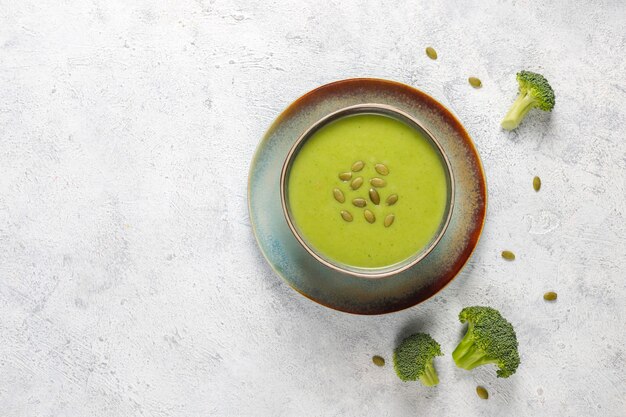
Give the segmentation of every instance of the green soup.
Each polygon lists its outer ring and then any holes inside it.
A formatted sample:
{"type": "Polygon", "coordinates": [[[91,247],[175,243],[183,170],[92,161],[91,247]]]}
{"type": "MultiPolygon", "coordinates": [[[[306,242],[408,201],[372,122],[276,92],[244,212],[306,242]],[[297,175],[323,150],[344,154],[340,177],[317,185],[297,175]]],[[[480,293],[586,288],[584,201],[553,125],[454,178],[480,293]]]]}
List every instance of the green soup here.
{"type": "Polygon", "coordinates": [[[324,257],[341,264],[359,268],[375,268],[389,266],[403,261],[426,248],[439,231],[446,213],[448,186],[444,164],[436,148],[421,132],[394,118],[376,114],[360,114],[341,118],[322,127],[305,142],[295,157],[288,177],[287,196],[292,220],[307,244],[324,257]],[[365,165],[358,172],[359,164],[361,160],[365,165]],[[395,194],[398,200],[393,204],[394,198],[388,199],[395,194]],[[377,191],[370,197],[370,189],[377,191]]]}

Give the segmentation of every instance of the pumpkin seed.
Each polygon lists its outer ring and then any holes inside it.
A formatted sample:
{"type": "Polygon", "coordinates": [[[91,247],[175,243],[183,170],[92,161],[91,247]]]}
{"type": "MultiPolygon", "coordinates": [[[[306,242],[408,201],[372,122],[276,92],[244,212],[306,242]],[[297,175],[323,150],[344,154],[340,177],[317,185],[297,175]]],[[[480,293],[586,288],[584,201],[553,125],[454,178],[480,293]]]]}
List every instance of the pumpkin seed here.
{"type": "Polygon", "coordinates": [[[362,198],[354,198],[352,202],[354,206],[361,208],[365,207],[367,204],[366,200],[362,198]]]}
{"type": "Polygon", "coordinates": [[[475,88],[480,88],[482,87],[482,83],[481,80],[475,77],[469,77],[468,80],[470,85],[475,88]]]}
{"type": "Polygon", "coordinates": [[[367,209],[365,209],[364,212],[364,216],[367,222],[368,221],[370,223],[374,223],[375,221],[375,217],[374,213],[367,209]]]}
{"type": "Polygon", "coordinates": [[[333,191],[333,195],[336,201],[337,201],[340,203],[344,203],[345,201],[345,197],[343,193],[340,189],[336,188],[334,188],[333,191]]]}
{"type": "Polygon", "coordinates": [[[375,165],[375,169],[380,175],[384,175],[385,176],[389,174],[389,170],[387,166],[381,163],[375,165]]]}
{"type": "Polygon", "coordinates": [[[391,194],[386,200],[387,205],[391,206],[395,204],[398,200],[398,195],[396,194],[391,194]]]}
{"type": "Polygon", "coordinates": [[[370,179],[370,184],[375,187],[380,188],[384,187],[386,185],[386,181],[383,179],[377,177],[370,179]]]}
{"type": "Polygon", "coordinates": [[[540,177],[536,176],[535,176],[533,180],[533,187],[536,192],[537,192],[540,190],[541,186],[541,181],[540,177]]]}
{"type": "Polygon", "coordinates": [[[385,217],[384,222],[384,226],[387,227],[391,226],[393,223],[395,219],[395,215],[393,214],[389,214],[385,217]]]}
{"type": "Polygon", "coordinates": [[[353,221],[353,217],[351,213],[347,211],[343,210],[340,213],[342,218],[347,222],[351,222],[353,221]]]}
{"type": "Polygon", "coordinates": [[[557,298],[557,293],[552,291],[548,292],[546,292],[543,296],[544,300],[549,301],[555,301],[557,298]]]}
{"type": "Polygon", "coordinates": [[[352,177],[352,172],[344,172],[339,174],[339,179],[343,181],[349,181],[352,177]]]}
{"type": "Polygon", "coordinates": [[[363,161],[359,160],[360,161],[356,161],[352,166],[351,169],[353,172],[357,172],[361,171],[364,167],[365,163],[363,161]]]}
{"type": "Polygon", "coordinates": [[[385,365],[385,359],[380,356],[376,355],[372,357],[372,362],[377,366],[381,367],[385,365]]]}
{"type": "Polygon", "coordinates": [[[437,58],[437,53],[434,48],[430,47],[427,47],[426,49],[426,53],[429,58],[433,60],[436,60],[437,58]]]}
{"type": "Polygon", "coordinates": [[[376,205],[378,205],[380,202],[380,196],[378,192],[373,188],[370,188],[369,193],[370,200],[376,205]]]}
{"type": "Polygon", "coordinates": [[[477,386],[476,388],[476,392],[479,397],[484,400],[488,399],[489,395],[487,390],[483,387],[481,386],[477,386]]]}
{"type": "Polygon", "coordinates": [[[358,190],[356,189],[360,188],[364,181],[365,180],[361,177],[356,177],[358,178],[353,179],[351,183],[351,188],[354,190],[358,190]]]}
{"type": "Polygon", "coordinates": [[[505,259],[511,261],[515,260],[515,255],[513,252],[506,250],[504,251],[502,251],[501,256],[505,259]]]}

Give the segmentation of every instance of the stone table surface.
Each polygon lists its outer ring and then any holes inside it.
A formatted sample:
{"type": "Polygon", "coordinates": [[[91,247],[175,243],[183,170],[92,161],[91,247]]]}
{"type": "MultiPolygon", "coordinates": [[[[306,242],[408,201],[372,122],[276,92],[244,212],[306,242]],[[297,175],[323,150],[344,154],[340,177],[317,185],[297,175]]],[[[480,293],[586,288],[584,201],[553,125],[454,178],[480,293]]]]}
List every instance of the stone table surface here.
{"type": "Polygon", "coordinates": [[[12,416],[626,416],[626,3],[619,1],[297,1],[0,0],[0,416],[12,416]],[[256,146],[271,121],[295,98],[322,83],[357,76],[388,78],[418,87],[444,103],[460,118],[477,144],[488,177],[489,205],[485,231],[470,262],[451,285],[423,304],[398,313],[368,318],[324,309],[296,293],[271,271],[255,244],[247,212],[247,172],[256,146]],[[496,307],[517,326],[522,363],[516,376],[499,380],[490,366],[469,372],[455,368],[449,356],[463,331],[456,317],[462,307],[479,303],[496,307]],[[399,338],[415,330],[429,331],[447,354],[436,363],[442,382],[436,389],[399,381],[390,365],[392,350],[399,338]],[[516,132],[506,133],[498,123],[516,95],[515,73],[522,68],[544,73],[556,90],[557,104],[552,114],[533,112],[516,132]],[[475,385],[484,385],[491,393],[487,402],[476,397],[475,385]],[[541,295],[550,289],[559,292],[558,302],[546,303],[541,295]],[[517,260],[508,263],[499,256],[504,248],[516,252],[517,260]],[[423,52],[429,44],[438,50],[439,60],[429,60],[423,52]],[[375,353],[388,359],[381,369],[370,362],[375,353]],[[483,89],[470,88],[467,77],[480,77],[483,89]],[[535,174],[544,180],[540,193],[531,188],[535,174]]]}

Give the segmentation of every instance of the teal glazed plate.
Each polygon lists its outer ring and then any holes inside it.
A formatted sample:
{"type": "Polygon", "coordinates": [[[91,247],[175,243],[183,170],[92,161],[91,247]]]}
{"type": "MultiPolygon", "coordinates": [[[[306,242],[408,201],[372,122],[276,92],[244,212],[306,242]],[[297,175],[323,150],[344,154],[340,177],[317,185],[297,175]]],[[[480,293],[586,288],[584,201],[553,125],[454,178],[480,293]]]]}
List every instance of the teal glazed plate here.
{"type": "Polygon", "coordinates": [[[487,198],[485,177],[479,156],[471,139],[459,120],[441,104],[427,94],[407,85],[382,79],[359,78],[339,81],[322,86],[300,97],[278,116],[265,135],[258,147],[250,168],[248,190],[249,214],[255,236],[261,251],[271,266],[290,286],[303,295],[325,306],[348,313],[369,315],[389,313],[416,305],[438,293],[459,273],[476,247],[485,221],[487,198]],[[323,264],[309,253],[294,236],[283,213],[280,188],[281,172],[286,158],[294,144],[307,129],[326,116],[341,109],[365,103],[375,103],[396,108],[417,120],[435,137],[448,160],[455,179],[454,190],[454,207],[446,231],[433,249],[416,264],[399,273],[379,279],[368,279],[344,273],[323,264]]]}

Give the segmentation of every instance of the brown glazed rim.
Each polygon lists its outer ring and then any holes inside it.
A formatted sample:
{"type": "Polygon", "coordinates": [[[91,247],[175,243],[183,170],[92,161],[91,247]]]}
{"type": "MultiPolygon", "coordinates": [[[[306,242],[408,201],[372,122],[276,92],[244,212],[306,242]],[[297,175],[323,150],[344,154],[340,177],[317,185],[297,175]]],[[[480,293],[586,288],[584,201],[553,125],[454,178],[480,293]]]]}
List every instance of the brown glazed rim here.
{"type": "Polygon", "coordinates": [[[364,103],[350,106],[337,110],[323,117],[315,122],[300,135],[291,148],[286,157],[282,167],[280,181],[280,193],[282,209],[289,228],[300,245],[313,257],[327,267],[343,273],[363,278],[374,279],[389,277],[406,270],[410,268],[426,257],[437,245],[445,234],[451,219],[454,207],[455,185],[453,172],[447,155],[434,135],[414,117],[392,106],[378,103],[364,103]],[[437,235],[427,246],[408,258],[398,263],[376,268],[364,268],[347,266],[324,257],[317,252],[306,241],[300,233],[291,215],[287,197],[287,183],[289,172],[294,160],[304,143],[320,129],[326,125],[338,119],[357,114],[377,114],[389,116],[410,125],[414,129],[423,131],[428,140],[434,145],[445,167],[448,181],[447,197],[445,217],[439,226],[437,235]]]}
{"type": "MultiPolygon", "coordinates": [[[[335,90],[364,88],[374,85],[390,88],[404,95],[419,97],[425,105],[442,114],[460,135],[473,154],[476,161],[476,166],[480,181],[478,192],[481,196],[483,201],[477,222],[476,221],[462,253],[437,282],[430,285],[411,297],[395,303],[392,307],[384,306],[375,306],[371,309],[357,311],[331,304],[310,295],[295,286],[280,273],[276,265],[272,262],[260,243],[256,224],[251,214],[250,221],[254,236],[263,256],[272,270],[297,292],[306,298],[322,306],[355,315],[377,315],[394,313],[417,305],[433,297],[450,284],[467,263],[476,248],[484,227],[488,201],[487,188],[483,166],[475,145],[466,130],[456,116],[447,108],[429,95],[418,89],[396,81],[377,78],[362,77],[339,80],[319,86],[296,99],[279,114],[265,132],[261,141],[257,146],[250,165],[251,169],[255,166],[265,144],[281,123],[294,115],[300,108],[318,103],[323,99],[320,94],[320,90],[331,89],[335,90]]],[[[254,171],[250,169],[248,174],[247,196],[248,200],[248,213],[252,214],[251,195],[251,179],[254,171]]]]}

